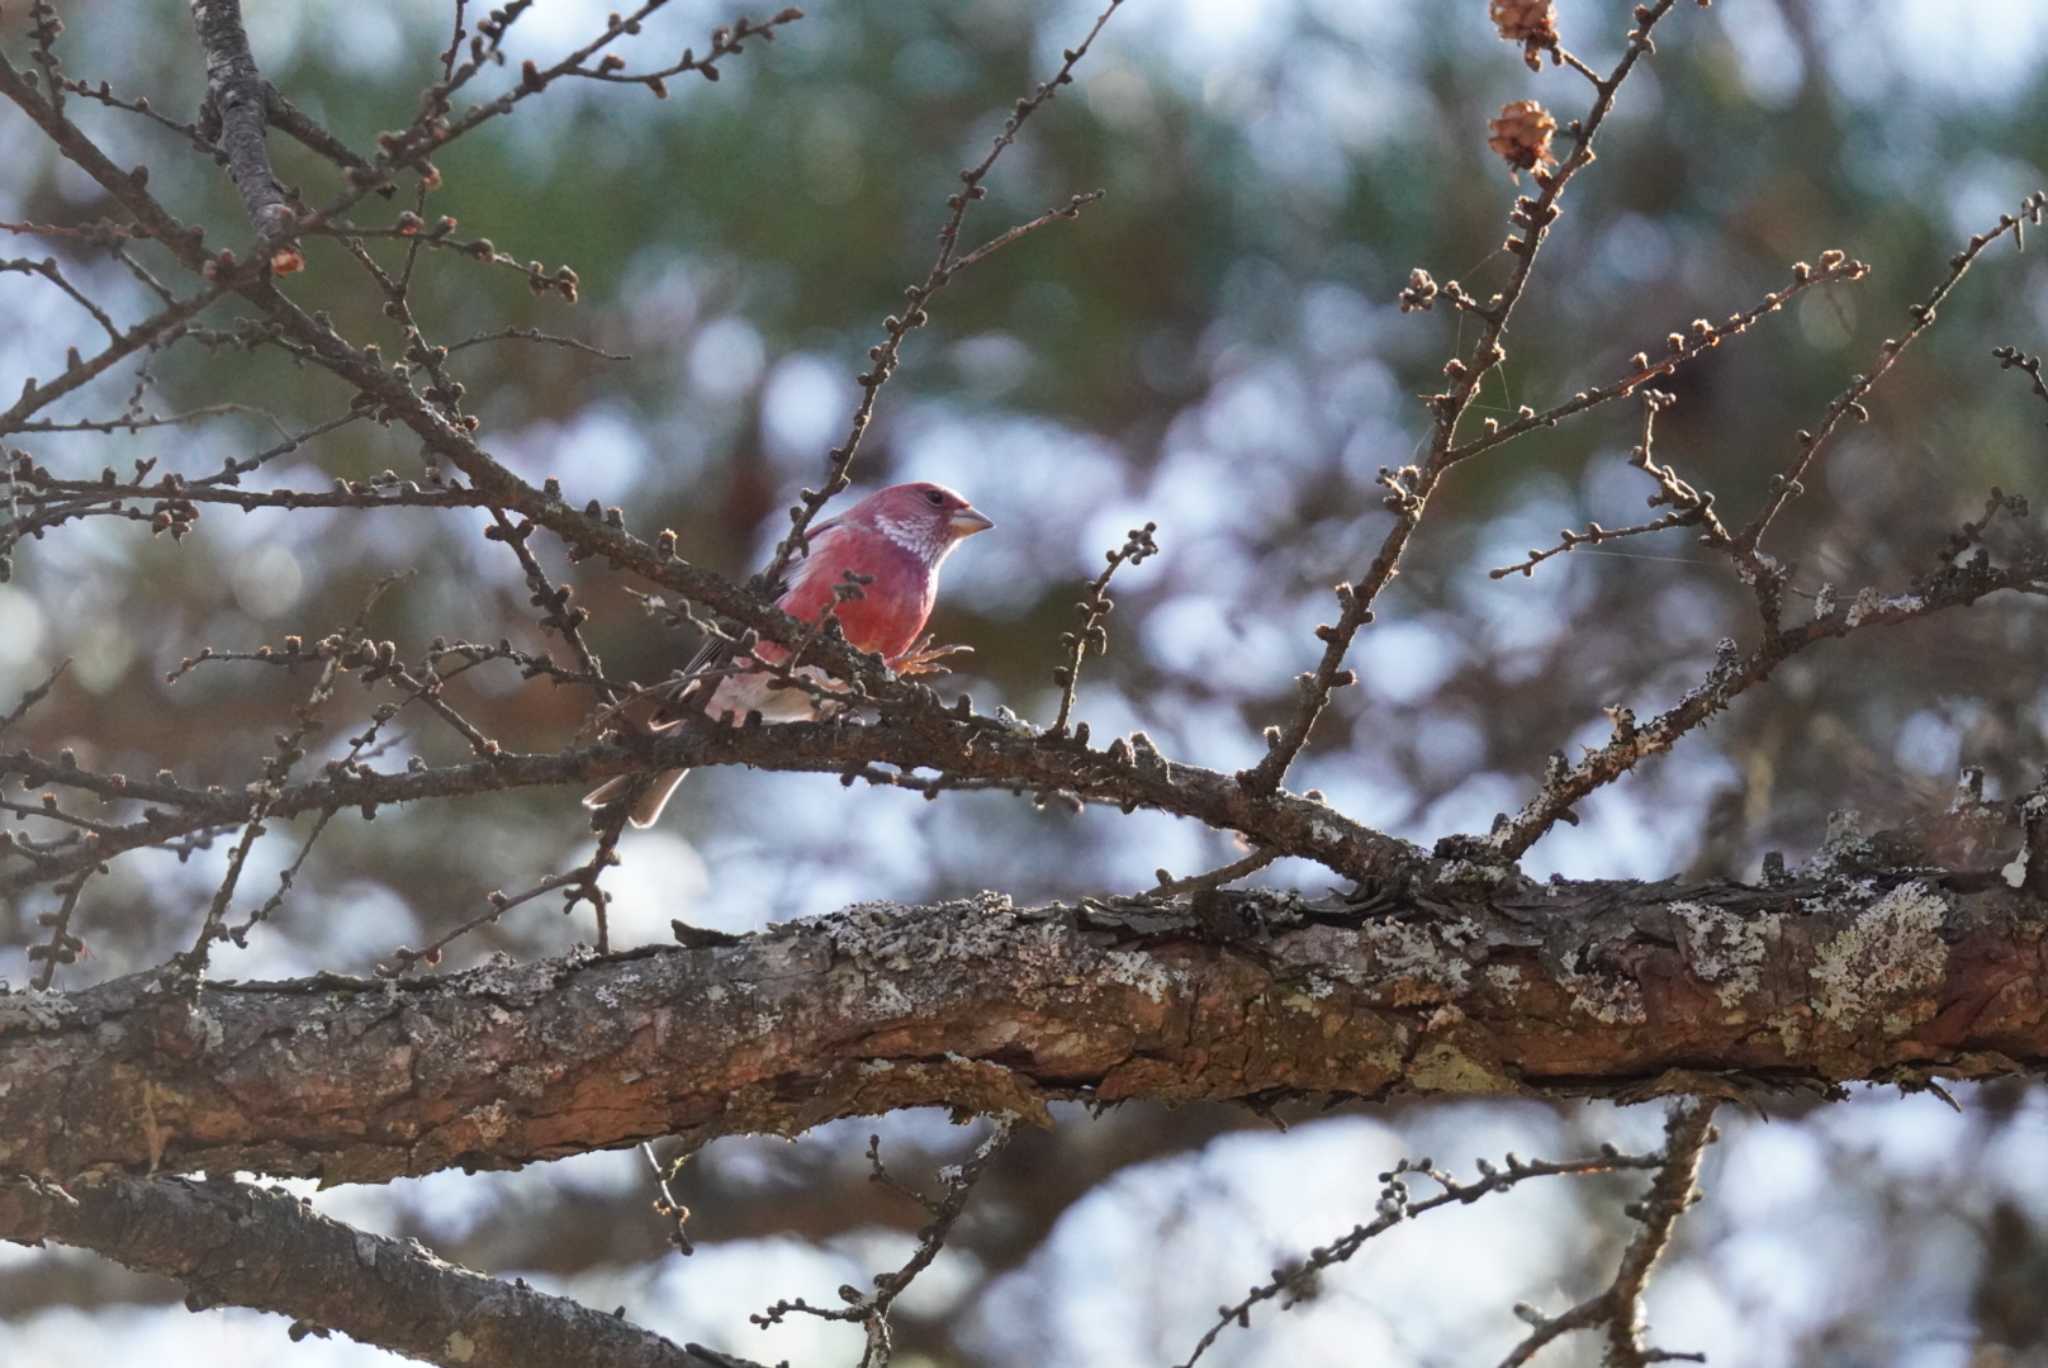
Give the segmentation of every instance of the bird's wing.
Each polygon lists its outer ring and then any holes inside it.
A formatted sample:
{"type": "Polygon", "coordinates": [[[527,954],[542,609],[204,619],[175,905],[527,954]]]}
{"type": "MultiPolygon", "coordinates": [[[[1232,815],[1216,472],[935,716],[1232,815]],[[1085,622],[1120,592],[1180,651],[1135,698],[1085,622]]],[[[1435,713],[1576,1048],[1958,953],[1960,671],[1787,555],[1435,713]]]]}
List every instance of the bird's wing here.
{"type": "MultiPolygon", "coordinates": [[[[686,682],[677,696],[664,702],[650,718],[647,725],[652,732],[665,732],[679,726],[683,720],[683,703],[693,691],[686,682]]],[[[717,637],[707,637],[683,669],[685,682],[710,662],[723,643],[717,637]]]]}
{"type": "MultiPolygon", "coordinates": [[[[819,554],[835,539],[832,534],[842,532],[846,526],[842,517],[834,517],[811,527],[807,533],[805,557],[789,576],[776,600],[778,606],[788,611],[810,578],[828,559],[819,554]]],[[[661,732],[673,729],[683,721],[683,704],[697,692],[686,684],[681,695],[665,704],[653,715],[648,724],[651,731],[661,732]]],[[[711,662],[724,643],[714,637],[706,640],[684,668],[683,674],[686,679],[711,662]]]]}

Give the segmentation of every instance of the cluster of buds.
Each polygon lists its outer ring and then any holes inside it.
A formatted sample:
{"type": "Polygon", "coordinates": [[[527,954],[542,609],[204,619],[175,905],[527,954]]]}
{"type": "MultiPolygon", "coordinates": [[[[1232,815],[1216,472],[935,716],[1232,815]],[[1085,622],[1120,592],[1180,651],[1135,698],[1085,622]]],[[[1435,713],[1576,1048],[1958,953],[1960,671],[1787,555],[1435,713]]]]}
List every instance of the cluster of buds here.
{"type": "Polygon", "coordinates": [[[1399,295],[1400,312],[1427,311],[1431,309],[1439,293],[1439,287],[1430,274],[1421,268],[1413,268],[1408,283],[1399,295]]]}
{"type": "Polygon", "coordinates": [[[1519,100],[1504,105],[1499,115],[1490,121],[1488,146],[1507,161],[1516,171],[1526,170],[1541,171],[1557,164],[1551,153],[1552,140],[1558,126],[1556,119],[1535,100],[1519,100]]]}
{"type": "Polygon", "coordinates": [[[1490,16],[1503,40],[1524,44],[1524,61],[1532,71],[1540,70],[1542,53],[1549,52],[1554,62],[1558,60],[1559,35],[1554,0],[1491,0],[1490,16]]]}

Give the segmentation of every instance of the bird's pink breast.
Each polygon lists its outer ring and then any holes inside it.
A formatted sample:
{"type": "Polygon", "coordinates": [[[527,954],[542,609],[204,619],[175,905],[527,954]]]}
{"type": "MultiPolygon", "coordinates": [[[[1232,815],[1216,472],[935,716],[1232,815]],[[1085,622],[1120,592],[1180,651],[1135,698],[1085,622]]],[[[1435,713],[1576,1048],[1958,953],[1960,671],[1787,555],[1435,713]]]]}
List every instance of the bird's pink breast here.
{"type": "Polygon", "coordinates": [[[922,559],[874,530],[856,526],[841,526],[815,541],[811,555],[780,603],[786,612],[813,622],[833,603],[833,592],[848,571],[872,579],[862,588],[860,597],[840,604],[836,615],[849,642],[860,650],[877,652],[890,661],[906,652],[922,631],[932,606],[934,575],[931,567],[922,559]]]}

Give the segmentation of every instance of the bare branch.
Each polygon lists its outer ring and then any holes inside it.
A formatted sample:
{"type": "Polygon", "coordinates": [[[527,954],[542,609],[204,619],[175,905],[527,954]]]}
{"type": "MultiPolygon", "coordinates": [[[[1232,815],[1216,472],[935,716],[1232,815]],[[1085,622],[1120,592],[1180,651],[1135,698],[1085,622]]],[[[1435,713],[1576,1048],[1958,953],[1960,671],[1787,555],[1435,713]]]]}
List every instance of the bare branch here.
{"type": "Polygon", "coordinates": [[[1574,151],[1553,171],[1536,168],[1537,196],[1519,198],[1510,218],[1522,235],[1508,237],[1505,247],[1515,258],[1514,272],[1504,293],[1484,310],[1486,325],[1470,351],[1446,363],[1447,388],[1426,398],[1434,419],[1428,458],[1421,465],[1380,472],[1389,493],[1383,502],[1397,517],[1360,583],[1344,582],[1335,587],[1340,609],[1337,622],[1317,629],[1326,647],[1314,672],[1296,677],[1301,701],[1286,725],[1266,730],[1266,756],[1238,777],[1247,788],[1259,793],[1275,791],[1300,752],[1334,690],[1356,681],[1342,664],[1358,631],[1372,620],[1377,595],[1390,583],[1433,490],[1455,461],[1456,429],[1471,405],[1486,374],[1507,359],[1501,340],[1514,310],[1524,294],[1543,241],[1561,211],[1556,207],[1570,181],[1593,160],[1593,143],[1638,58],[1653,49],[1650,33],[1677,0],[1657,0],[1637,8],[1625,52],[1608,78],[1597,83],[1597,97],[1587,115],[1573,125],[1574,151]]]}
{"type": "MultiPolygon", "coordinates": [[[[1897,362],[1907,347],[1934,322],[1939,308],[1985,248],[2009,232],[2018,234],[2022,220],[2039,224],[2048,210],[2048,191],[2036,191],[2021,202],[2018,215],[2002,214],[1996,228],[1972,236],[1964,249],[1950,259],[1950,271],[1923,302],[1908,308],[1911,324],[1902,336],[1888,339],[1880,346],[1878,358],[1870,372],[1853,377],[1848,387],[1831,402],[1816,431],[1798,434],[1799,451],[1781,475],[1773,478],[1773,492],[1751,522],[1736,535],[1736,545],[1746,558],[1755,559],[1760,539],[1778,513],[1803,487],[1801,482],[1826,449],[1846,416],[1869,417],[1862,402],[1897,362]]],[[[1822,254],[1822,267],[1827,268],[1830,254],[1822,254]]]]}
{"type": "Polygon", "coordinates": [[[1668,1245],[1677,1220],[1697,1198],[1695,1183],[1704,1148],[1716,1137],[1711,1122],[1717,1104],[1713,1100],[1697,1099],[1674,1105],[1666,1120],[1666,1148],[1655,1158],[1658,1173],[1645,1200],[1627,1209],[1644,1226],[1625,1251],[1609,1288],[1553,1319],[1524,1304],[1515,1310],[1533,1329],[1502,1362],[1501,1368],[1516,1368],[1529,1362],[1540,1349],[1569,1332],[1605,1328],[1608,1342],[1603,1363],[1619,1368],[1646,1368],[1651,1363],[1675,1361],[1705,1362],[1704,1355],[1655,1350],[1642,1345],[1642,1295],[1652,1269],[1668,1245]]]}
{"type": "Polygon", "coordinates": [[[54,258],[46,258],[36,261],[22,259],[0,260],[0,273],[16,272],[43,276],[90,314],[114,342],[118,343],[121,339],[120,331],[107,313],[85,295],[63,275],[54,258]]]}
{"type": "Polygon", "coordinates": [[[1114,605],[1105,592],[1117,569],[1126,563],[1136,566],[1159,550],[1153,536],[1158,524],[1150,522],[1129,531],[1125,545],[1105,553],[1106,567],[1083,589],[1083,597],[1075,605],[1080,618],[1078,630],[1061,635],[1060,644],[1067,657],[1053,673],[1054,683],[1061,691],[1057,714],[1048,734],[1066,736],[1078,685],[1081,664],[1091,649],[1099,656],[1107,653],[1107,633],[1103,622],[1114,605]]]}
{"type": "Polygon", "coordinates": [[[1502,1169],[1483,1159],[1477,1162],[1481,1177],[1463,1185],[1437,1169],[1431,1159],[1401,1160],[1394,1169],[1379,1176],[1383,1186],[1375,1219],[1289,1263],[1235,1304],[1219,1307],[1217,1321],[1200,1339],[1180,1368],[1191,1368],[1232,1324],[1249,1330],[1251,1312],[1263,1302],[1279,1299],[1280,1310],[1288,1310],[1305,1297],[1323,1272],[1352,1258],[1370,1241],[1405,1222],[1454,1203],[1466,1205],[1534,1178],[1603,1175],[1629,1170],[1656,1169],[1665,1162],[1662,1155],[1626,1155],[1605,1146],[1597,1158],[1561,1162],[1543,1161],[1526,1162],[1509,1153],[1502,1169]],[[1443,1189],[1436,1195],[1416,1202],[1409,1195],[1410,1174],[1426,1177],[1443,1189]]]}
{"type": "Polygon", "coordinates": [[[304,259],[287,245],[298,220],[271,168],[265,140],[269,105],[268,91],[252,55],[242,21],[239,0],[190,0],[195,28],[206,59],[207,95],[200,124],[201,134],[216,142],[227,157],[227,168],[258,237],[260,252],[280,274],[301,268],[304,259]]]}
{"type": "MultiPolygon", "coordinates": [[[[822,1320],[858,1323],[866,1330],[866,1341],[859,1368],[887,1368],[894,1346],[887,1315],[894,1301],[929,1264],[936,1258],[985,1169],[1007,1145],[1015,1128],[1015,1116],[1000,1117],[992,1130],[966,1162],[943,1173],[947,1196],[935,1203],[914,1192],[908,1194],[929,1209],[932,1220],[918,1232],[918,1244],[907,1262],[895,1271],[874,1276],[875,1291],[860,1295],[843,1288],[840,1296],[850,1304],[836,1308],[817,1307],[800,1298],[777,1302],[749,1320],[764,1329],[781,1323],[790,1313],[802,1313],[822,1320]]],[[[881,1165],[876,1138],[871,1137],[868,1154],[878,1180],[895,1185],[881,1165]]]]}
{"type": "Polygon", "coordinates": [[[967,269],[1029,234],[1054,222],[1078,218],[1083,208],[1100,200],[1106,192],[1099,190],[1073,195],[1066,205],[1048,211],[1030,220],[1015,226],[958,259],[952,268],[955,273],[967,269]]]}

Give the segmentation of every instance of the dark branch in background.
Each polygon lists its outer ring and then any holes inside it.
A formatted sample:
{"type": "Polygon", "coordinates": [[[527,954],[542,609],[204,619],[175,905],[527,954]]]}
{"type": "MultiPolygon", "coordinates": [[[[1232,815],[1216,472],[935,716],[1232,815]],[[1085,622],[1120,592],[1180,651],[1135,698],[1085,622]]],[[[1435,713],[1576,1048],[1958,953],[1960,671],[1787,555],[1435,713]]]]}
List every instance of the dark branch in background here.
{"type": "Polygon", "coordinates": [[[1531,1307],[1518,1305],[1515,1312],[1533,1329],[1502,1362],[1501,1368],[1518,1368],[1549,1343],[1571,1332],[1604,1328],[1608,1342],[1602,1362],[1615,1368],[1643,1368],[1652,1363],[1674,1361],[1705,1362],[1704,1355],[1649,1349],[1642,1344],[1642,1297],[1649,1275],[1667,1247],[1679,1216],[1698,1199],[1695,1184],[1704,1149],[1716,1136],[1711,1124],[1716,1102],[1696,1099],[1675,1105],[1666,1119],[1666,1146],[1657,1158],[1657,1175],[1645,1199],[1624,1209],[1644,1227],[1628,1245],[1610,1287],[1553,1319],[1531,1307]]]}
{"type": "Polygon", "coordinates": [[[850,1286],[840,1288],[839,1297],[848,1305],[830,1309],[812,1305],[801,1298],[780,1300],[749,1320],[762,1329],[778,1325],[792,1312],[825,1320],[861,1324],[865,1333],[865,1347],[857,1368],[885,1368],[892,1358],[893,1342],[888,1317],[893,1302],[938,1255],[984,1171],[1009,1142],[1016,1125],[1015,1117],[1003,1116],[967,1161],[942,1173],[946,1196],[935,1202],[893,1181],[879,1158],[878,1137],[870,1137],[868,1155],[874,1178],[925,1206],[931,1219],[918,1233],[918,1244],[909,1259],[896,1271],[875,1275],[873,1292],[863,1293],[850,1286]]]}
{"type": "Polygon", "coordinates": [[[1427,1158],[1400,1161],[1393,1170],[1378,1175],[1383,1186],[1374,1221],[1357,1225],[1341,1237],[1276,1270],[1271,1280],[1254,1288],[1235,1304],[1218,1307],[1218,1320],[1197,1343],[1180,1368],[1191,1368],[1231,1325],[1250,1330],[1252,1311],[1262,1303],[1278,1299],[1278,1309],[1285,1311],[1316,1296],[1323,1273],[1357,1254],[1369,1241],[1408,1221],[1452,1204],[1467,1205],[1535,1178],[1602,1175],[1632,1170],[1657,1170],[1667,1162],[1665,1154],[1625,1155],[1605,1145],[1598,1157],[1583,1160],[1526,1162],[1510,1152],[1502,1169],[1483,1159],[1476,1161],[1479,1179],[1462,1184],[1427,1158]],[[1412,1199],[1408,1187],[1415,1177],[1426,1178],[1442,1190],[1420,1201],[1412,1199]]]}
{"type": "Polygon", "coordinates": [[[513,1363],[538,1368],[687,1368],[695,1361],[674,1344],[623,1319],[529,1287],[523,1280],[503,1281],[446,1263],[414,1242],[375,1235],[328,1218],[284,1190],[234,1182],[116,1176],[83,1178],[64,1185],[0,1178],[0,1239],[31,1245],[51,1241],[93,1250],[130,1268],[176,1279],[187,1287],[186,1307],[239,1306],[290,1316],[293,1341],[338,1330],[357,1341],[447,1368],[513,1363]]]}
{"type": "Polygon", "coordinates": [[[280,275],[301,269],[302,254],[288,244],[297,220],[271,167],[266,145],[269,94],[249,47],[238,0],[191,0],[191,10],[207,67],[207,94],[199,125],[202,134],[217,143],[227,158],[226,165],[258,237],[260,252],[280,275]]]}

